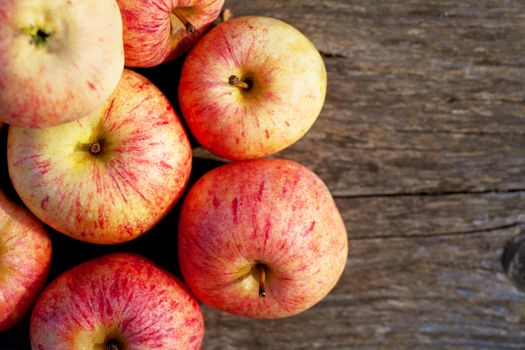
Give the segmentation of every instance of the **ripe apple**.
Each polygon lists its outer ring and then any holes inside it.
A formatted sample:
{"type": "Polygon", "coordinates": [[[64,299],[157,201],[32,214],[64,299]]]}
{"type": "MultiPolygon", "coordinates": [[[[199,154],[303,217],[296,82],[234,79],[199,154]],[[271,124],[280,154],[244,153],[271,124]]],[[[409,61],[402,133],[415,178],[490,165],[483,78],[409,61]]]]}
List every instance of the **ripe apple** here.
{"type": "Polygon", "coordinates": [[[135,72],[125,70],[121,81],[110,99],[96,111],[80,120],[45,129],[10,128],[8,136],[8,164],[10,177],[16,190],[28,208],[43,221],[57,230],[77,239],[98,244],[112,244],[130,240],[150,229],[170,210],[181,194],[187,182],[191,167],[191,151],[188,138],[174,110],[163,94],[147,79],[135,72]]]}
{"type": "Polygon", "coordinates": [[[0,332],[9,328],[19,321],[29,309],[46,280],[50,265],[52,252],[51,242],[42,224],[26,209],[17,205],[7,198],[4,193],[0,192],[0,332]]]}
{"type": "Polygon", "coordinates": [[[122,74],[124,59],[121,16],[115,0],[93,1],[47,0],[2,0],[0,7],[0,120],[21,127],[48,127],[83,117],[98,108],[111,94],[118,83],[122,74]]]}
{"type": "Polygon", "coordinates": [[[152,67],[182,55],[196,43],[205,31],[213,22],[217,18],[225,0],[117,0],[122,14],[124,35],[125,65],[132,67],[152,67]]]}
{"type": "Polygon", "coordinates": [[[157,350],[192,349],[199,349],[204,333],[203,318],[198,304],[179,280],[141,256],[124,253],[116,253],[86,262],[67,271],[54,280],[39,297],[32,313],[30,331],[32,348],[40,350],[69,350],[73,349],[114,350],[153,349],[157,350]]]}
{"type": "Polygon", "coordinates": [[[179,89],[179,100],[183,116],[195,137],[205,148],[222,157],[233,160],[250,159],[261,157],[282,150],[302,137],[312,125],[321,111],[326,91],[326,72],[322,57],[310,41],[296,29],[280,20],[262,17],[239,17],[221,23],[202,38],[189,54],[183,66],[179,89]]]}
{"type": "Polygon", "coordinates": [[[320,178],[302,165],[291,161],[275,159],[260,159],[232,163],[219,167],[204,175],[190,190],[183,204],[179,228],[179,262],[185,281],[199,299],[210,306],[235,314],[259,318],[276,318],[294,315],[307,309],[322,299],[334,286],[342,273],[347,259],[348,245],[346,230],[339,212],[328,190],[320,178]]]}

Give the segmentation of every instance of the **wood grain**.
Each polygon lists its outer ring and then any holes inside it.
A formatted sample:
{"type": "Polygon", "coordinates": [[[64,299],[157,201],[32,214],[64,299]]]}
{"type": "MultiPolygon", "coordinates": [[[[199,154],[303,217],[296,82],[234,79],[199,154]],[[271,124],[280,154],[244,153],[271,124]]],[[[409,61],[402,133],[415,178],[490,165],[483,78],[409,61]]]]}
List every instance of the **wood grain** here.
{"type": "Polygon", "coordinates": [[[319,1],[256,1],[227,1],[226,5],[236,15],[256,14],[277,17],[290,23],[305,33],[324,54],[329,80],[327,100],[323,112],[310,132],[295,145],[277,156],[301,161],[324,178],[336,196],[371,194],[428,193],[521,189],[525,188],[524,168],[525,164],[525,88],[525,1],[442,1],[438,3],[427,1],[319,1]]]}
{"type": "Polygon", "coordinates": [[[517,192],[469,194],[432,195],[413,195],[341,198],[335,200],[345,221],[350,240],[356,240],[400,238],[408,238],[422,236],[459,235],[484,232],[511,227],[516,225],[525,224],[525,191],[517,192]]]}
{"type": "MultiPolygon", "coordinates": [[[[349,1],[259,1],[227,1],[226,6],[236,15],[263,15],[280,18],[297,27],[311,39],[324,56],[329,78],[327,101],[318,121],[304,138],[276,156],[300,161],[318,173],[334,194],[349,233],[350,249],[347,267],[337,287],[318,305],[303,314],[289,319],[267,321],[243,319],[204,307],[207,326],[204,349],[525,349],[525,295],[517,290],[501,268],[501,256],[506,243],[525,229],[525,2],[519,1],[349,1]]],[[[196,149],[195,154],[204,157],[215,158],[204,150],[196,149]]]]}
{"type": "Polygon", "coordinates": [[[374,198],[340,199],[338,203],[347,220],[350,242],[349,259],[343,275],[336,288],[320,303],[305,313],[288,319],[267,321],[243,319],[204,307],[206,323],[205,349],[487,349],[515,349],[525,347],[525,297],[512,284],[501,269],[501,256],[506,242],[525,229],[524,205],[525,193],[430,196],[407,196],[374,198]]]}

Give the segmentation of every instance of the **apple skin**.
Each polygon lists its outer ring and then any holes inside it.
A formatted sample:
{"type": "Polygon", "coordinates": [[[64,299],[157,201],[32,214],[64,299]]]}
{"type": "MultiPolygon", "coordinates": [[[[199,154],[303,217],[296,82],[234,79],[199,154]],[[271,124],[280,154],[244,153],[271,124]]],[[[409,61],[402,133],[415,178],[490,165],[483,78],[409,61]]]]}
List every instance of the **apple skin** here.
{"type": "Polygon", "coordinates": [[[131,240],[152,228],[173,206],[186,186],[191,168],[191,150],[187,136],[175,112],[166,97],[147,79],[135,72],[125,70],[121,82],[109,100],[95,112],[80,120],[45,129],[32,129],[11,127],[8,134],[8,166],[11,179],[16,190],[25,204],[37,217],[56,230],[83,241],[101,244],[112,244],[131,240]],[[98,141],[100,145],[100,154],[93,154],[91,148],[98,141]]]}
{"type": "Polygon", "coordinates": [[[186,283],[201,301],[213,307],[238,315],[259,318],[278,318],[294,315],[307,309],[319,301],[335,286],[345,266],[348,252],[348,239],[342,218],[327,188],[319,177],[303,166],[292,161],[275,159],[261,159],[230,163],[217,168],[206,174],[190,189],[183,203],[179,228],[179,262],[186,283]],[[259,285],[260,273],[256,268],[265,265],[265,297],[259,296],[259,285]]]}
{"type": "Polygon", "coordinates": [[[184,285],[174,276],[142,257],[126,253],[116,253],[88,261],[69,270],[58,277],[49,285],[38,299],[32,314],[30,329],[32,349],[39,350],[60,350],[83,349],[106,350],[113,339],[118,345],[117,350],[154,350],[199,349],[204,333],[203,317],[197,302],[184,285]]]}
{"type": "Polygon", "coordinates": [[[173,59],[181,55],[191,48],[211,25],[218,16],[225,0],[117,0],[121,11],[123,22],[125,58],[126,67],[152,67],[173,59]],[[172,12],[175,8],[196,28],[195,32],[190,34],[181,20],[172,12]]]}
{"type": "Polygon", "coordinates": [[[19,322],[29,309],[46,280],[50,266],[52,253],[51,241],[43,225],[26,209],[19,206],[6,197],[4,193],[0,192],[0,319],[0,333],[19,322]]]}
{"type": "Polygon", "coordinates": [[[322,108],[326,92],[326,72],[322,57],[310,41],[295,28],[277,19],[251,16],[234,18],[220,24],[205,35],[191,51],[184,63],[179,88],[179,100],[183,116],[192,132],[201,145],[217,155],[231,160],[254,159],[277,152],[293,144],[307,132],[316,120],[322,108]],[[241,81],[250,81],[252,86],[249,90],[228,84],[230,76],[235,76],[241,81]]]}
{"type": "Polygon", "coordinates": [[[21,127],[48,127],[84,117],[99,107],[111,94],[118,83],[123,71],[124,59],[121,16],[115,0],[93,1],[42,0],[3,0],[0,5],[0,88],[0,120],[21,127]],[[43,43],[37,44],[28,33],[23,31],[31,28],[51,32],[43,43]]]}

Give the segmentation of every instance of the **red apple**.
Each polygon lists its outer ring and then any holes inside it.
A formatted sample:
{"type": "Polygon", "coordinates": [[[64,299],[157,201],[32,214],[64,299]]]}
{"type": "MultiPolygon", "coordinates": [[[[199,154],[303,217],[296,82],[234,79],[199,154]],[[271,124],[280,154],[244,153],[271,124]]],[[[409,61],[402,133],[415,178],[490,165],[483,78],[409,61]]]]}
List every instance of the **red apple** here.
{"type": "Polygon", "coordinates": [[[205,31],[217,17],[224,3],[224,0],[117,0],[122,14],[124,35],[125,65],[132,67],[152,67],[177,57],[184,53],[196,43],[205,31]]]}
{"type": "Polygon", "coordinates": [[[0,7],[0,120],[21,127],[46,127],[81,118],[97,109],[111,94],[118,83],[122,74],[124,59],[121,16],[115,0],[91,1],[49,0],[2,0],[0,7]]]}
{"type": "Polygon", "coordinates": [[[187,182],[191,167],[191,150],[187,136],[175,112],[167,99],[153,84],[139,74],[125,70],[122,80],[109,100],[95,112],[80,120],[45,129],[10,128],[8,136],[8,159],[9,173],[15,188],[27,207],[40,219],[57,230],[77,239],[93,243],[106,244],[118,243],[130,240],[152,228],[172,207],[181,194],[187,182]]]}
{"type": "Polygon", "coordinates": [[[261,318],[276,318],[294,315],[307,309],[322,299],[334,286],[342,273],[347,259],[348,245],[346,230],[339,212],[327,188],[319,177],[303,166],[291,161],[275,159],[261,159],[227,164],[213,170],[202,177],[190,190],[183,204],[179,228],[179,261],[184,278],[190,288],[199,299],[210,306],[239,315],[261,318]]]}
{"type": "Polygon", "coordinates": [[[30,330],[32,348],[40,350],[70,350],[74,349],[115,350],[153,349],[157,350],[192,349],[199,349],[204,331],[202,314],[196,301],[188,292],[186,288],[177,278],[140,256],[121,253],[109,255],[81,264],[62,274],[50,284],[38,299],[32,314],[30,330]]]}
{"type": "Polygon", "coordinates": [[[0,332],[14,325],[26,314],[46,280],[51,260],[52,251],[51,242],[42,224],[26,209],[17,205],[0,192],[0,332]]]}
{"type": "Polygon", "coordinates": [[[233,160],[258,158],[282,150],[296,141],[306,133],[320,113],[326,93],[326,72],[322,58],[311,42],[295,28],[279,20],[261,17],[239,17],[221,23],[202,38],[190,53],[184,64],[179,87],[179,100],[183,115],[193,134],[204,147],[222,157],[233,160]]]}

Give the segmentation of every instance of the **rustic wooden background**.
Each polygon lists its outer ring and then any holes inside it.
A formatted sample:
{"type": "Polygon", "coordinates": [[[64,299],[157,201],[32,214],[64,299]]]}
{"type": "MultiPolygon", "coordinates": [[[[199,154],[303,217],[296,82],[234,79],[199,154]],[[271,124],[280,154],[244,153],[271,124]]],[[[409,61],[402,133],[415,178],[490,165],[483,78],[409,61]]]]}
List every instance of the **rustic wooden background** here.
{"type": "Polygon", "coordinates": [[[207,325],[204,349],[525,349],[525,295],[516,289],[503,270],[501,260],[505,244],[525,229],[525,1],[430,1],[418,0],[246,1],[238,0],[225,3],[235,16],[254,14],[280,18],[295,26],[309,37],[324,56],[328,72],[328,93],[325,106],[316,124],[304,138],[277,156],[300,161],[320,175],[330,189],[345,220],[350,243],[347,267],[338,285],[326,299],[312,309],[294,318],[274,321],[247,320],[204,308],[207,325]]]}
{"type": "MultiPolygon", "coordinates": [[[[303,1],[227,0],[226,5],[235,15],[260,15],[280,18],[297,27],[313,41],[325,59],[329,78],[326,104],[317,122],[304,138],[276,156],[296,160],[316,171],[329,187],[344,218],[350,243],[348,264],[337,287],[318,305],[297,317],[270,321],[245,319],[203,307],[206,323],[203,350],[265,349],[525,349],[525,295],[519,288],[525,286],[525,246],[519,233],[525,233],[525,0],[435,1],[411,0],[370,1],[362,0],[303,1]]],[[[136,251],[177,273],[174,224],[177,209],[154,230],[136,241],[114,247],[88,246],[53,232],[55,254],[50,278],[86,259],[116,250],[136,251]]],[[[175,102],[174,80],[180,68],[180,61],[143,72],[175,102]]],[[[0,349],[28,349],[28,317],[20,325],[0,336],[0,349]]],[[[193,180],[220,162],[196,158],[193,180]]],[[[208,159],[211,155],[196,147],[195,156],[208,159]]],[[[4,169],[1,179],[8,180],[4,169]]]]}

